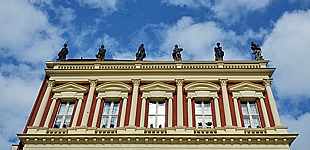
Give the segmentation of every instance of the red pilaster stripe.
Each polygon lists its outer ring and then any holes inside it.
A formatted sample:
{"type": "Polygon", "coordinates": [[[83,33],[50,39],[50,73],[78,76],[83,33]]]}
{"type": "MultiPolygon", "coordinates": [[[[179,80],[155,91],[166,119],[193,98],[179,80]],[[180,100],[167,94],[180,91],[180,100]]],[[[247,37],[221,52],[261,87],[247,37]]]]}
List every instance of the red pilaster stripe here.
{"type": "Polygon", "coordinates": [[[261,123],[262,127],[265,128],[265,121],[263,115],[261,104],[259,100],[260,99],[256,99],[256,102],[258,110],[261,123]]]}

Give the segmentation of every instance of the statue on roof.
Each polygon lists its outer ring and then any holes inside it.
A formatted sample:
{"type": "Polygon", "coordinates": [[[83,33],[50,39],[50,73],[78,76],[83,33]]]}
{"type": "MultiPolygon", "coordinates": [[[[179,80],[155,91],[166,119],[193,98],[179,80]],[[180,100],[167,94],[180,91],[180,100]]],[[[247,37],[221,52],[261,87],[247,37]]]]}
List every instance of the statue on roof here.
{"type": "Polygon", "coordinates": [[[253,42],[251,42],[251,48],[253,51],[252,55],[253,53],[255,55],[254,60],[264,60],[263,57],[262,55],[261,57],[262,52],[261,49],[258,44],[257,44],[253,42]]]}
{"type": "Polygon", "coordinates": [[[214,47],[215,57],[215,61],[223,61],[224,51],[223,52],[221,45],[220,47],[220,43],[217,43],[217,47],[214,47]]]}
{"type": "Polygon", "coordinates": [[[62,48],[60,52],[58,54],[59,58],[55,61],[64,61],[66,58],[66,56],[69,52],[67,48],[67,44],[64,44],[64,48],[62,48]]]}
{"type": "Polygon", "coordinates": [[[139,61],[143,61],[143,60],[146,56],[144,45],[145,44],[141,44],[139,48],[137,53],[136,54],[136,60],[139,61]]]}
{"type": "Polygon", "coordinates": [[[175,62],[176,61],[182,61],[181,54],[180,52],[183,51],[183,48],[179,48],[177,44],[176,44],[172,54],[172,56],[175,62]]]}
{"type": "Polygon", "coordinates": [[[97,55],[95,55],[97,59],[97,61],[104,61],[105,57],[106,50],[103,48],[106,46],[102,45],[101,44],[101,48],[99,48],[99,51],[97,55]]]}

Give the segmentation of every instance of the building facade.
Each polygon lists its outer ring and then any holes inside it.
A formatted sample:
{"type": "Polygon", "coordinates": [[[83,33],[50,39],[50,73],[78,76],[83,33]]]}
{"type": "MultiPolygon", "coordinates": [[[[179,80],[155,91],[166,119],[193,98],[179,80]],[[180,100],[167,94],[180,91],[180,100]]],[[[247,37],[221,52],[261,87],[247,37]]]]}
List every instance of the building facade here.
{"type": "Polygon", "coordinates": [[[276,68],[267,68],[268,61],[264,60],[254,61],[126,61],[106,60],[102,61],[77,59],[55,62],[47,62],[46,76],[32,110],[24,132],[18,135],[21,142],[17,149],[32,150],[46,149],[51,150],[60,150],[71,149],[80,150],[89,149],[93,150],[106,149],[110,150],[117,149],[129,150],[148,149],[176,150],[181,149],[202,149],[206,150],[217,149],[226,150],[230,149],[283,150],[289,150],[292,143],[298,134],[287,133],[287,127],[281,124],[276,104],[271,89],[272,75],[276,68]]]}

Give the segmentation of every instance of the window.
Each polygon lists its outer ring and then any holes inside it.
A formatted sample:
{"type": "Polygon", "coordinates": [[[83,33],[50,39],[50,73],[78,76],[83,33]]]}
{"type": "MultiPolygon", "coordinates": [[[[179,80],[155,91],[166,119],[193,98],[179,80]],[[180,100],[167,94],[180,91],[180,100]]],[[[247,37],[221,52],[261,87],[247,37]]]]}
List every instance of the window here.
{"type": "Polygon", "coordinates": [[[165,104],[164,102],[154,101],[155,102],[150,102],[149,105],[148,123],[148,128],[161,128],[165,126],[165,104]]]}
{"type": "Polygon", "coordinates": [[[62,102],[59,107],[53,127],[56,128],[67,128],[69,125],[73,111],[75,102],[74,104],[74,102],[62,102]]]}
{"type": "Polygon", "coordinates": [[[119,104],[120,104],[119,102],[111,101],[110,102],[106,102],[104,103],[104,107],[102,115],[101,124],[100,126],[103,128],[115,128],[117,123],[118,116],[119,110],[119,104]]]}
{"type": "Polygon", "coordinates": [[[205,128],[206,127],[212,127],[212,118],[211,103],[206,101],[196,101],[195,104],[195,114],[196,122],[196,126],[205,128]]]}
{"type": "Polygon", "coordinates": [[[247,101],[242,103],[241,104],[241,105],[243,116],[245,128],[246,127],[252,128],[261,127],[260,118],[259,120],[259,115],[256,103],[255,102],[251,102],[247,101]]]}

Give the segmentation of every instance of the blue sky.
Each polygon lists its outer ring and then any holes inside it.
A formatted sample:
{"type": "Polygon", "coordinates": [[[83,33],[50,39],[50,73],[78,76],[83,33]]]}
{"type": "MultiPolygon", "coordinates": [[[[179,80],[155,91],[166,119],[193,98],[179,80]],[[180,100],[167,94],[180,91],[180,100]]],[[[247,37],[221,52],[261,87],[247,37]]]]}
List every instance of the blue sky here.
{"type": "Polygon", "coordinates": [[[262,47],[263,57],[271,62],[268,66],[277,68],[273,76],[274,81],[272,86],[280,114],[282,125],[289,125],[289,133],[301,133],[292,146],[292,150],[307,149],[310,145],[310,141],[307,137],[310,133],[309,127],[310,123],[310,93],[308,89],[310,72],[309,62],[310,48],[310,0],[160,0],[41,0],[0,0],[0,84],[0,140],[1,150],[9,149],[12,143],[17,143],[16,133],[22,132],[34,102],[44,76],[45,61],[55,61],[57,54],[65,42],[68,44],[69,53],[67,58],[90,58],[94,59],[101,44],[105,45],[107,59],[126,59],[133,60],[140,44],[144,43],[147,55],[145,60],[153,60],[172,61],[171,53],[175,43],[184,49],[182,56],[183,60],[214,60],[213,49],[219,41],[225,53],[224,60],[253,60],[250,44],[253,40],[262,47]]]}

